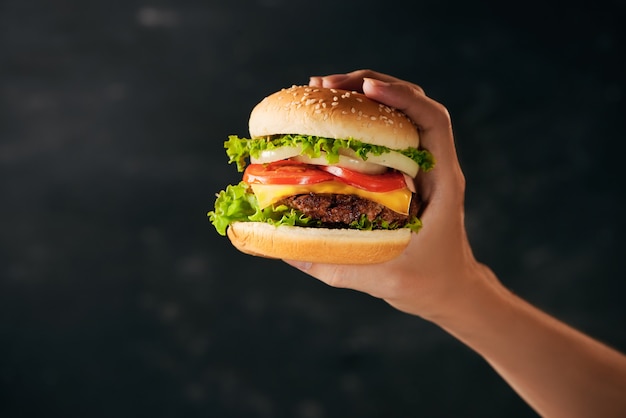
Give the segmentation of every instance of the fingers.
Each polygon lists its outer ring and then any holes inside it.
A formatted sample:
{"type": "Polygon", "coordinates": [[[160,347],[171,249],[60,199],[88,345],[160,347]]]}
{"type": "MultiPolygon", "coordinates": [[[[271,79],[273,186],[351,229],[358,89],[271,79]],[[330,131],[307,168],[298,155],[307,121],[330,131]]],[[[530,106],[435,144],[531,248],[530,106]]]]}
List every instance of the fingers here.
{"type": "Polygon", "coordinates": [[[363,92],[363,80],[366,78],[371,78],[383,81],[392,82],[400,82],[401,80],[391,76],[370,70],[359,70],[344,74],[336,74],[325,76],[315,76],[310,78],[309,84],[316,87],[335,88],[363,92]]]}
{"type": "Polygon", "coordinates": [[[310,86],[330,88],[335,88],[363,92],[363,81],[366,79],[372,79],[390,83],[399,83],[410,84],[416,90],[424,94],[424,90],[419,86],[397,78],[395,77],[370,70],[358,70],[345,74],[336,74],[325,76],[314,76],[310,78],[309,83],[310,86]]]}
{"type": "Polygon", "coordinates": [[[282,260],[286,263],[315,278],[332,287],[352,289],[366,293],[379,298],[386,298],[393,295],[396,287],[392,278],[393,274],[389,273],[393,270],[394,261],[374,266],[368,265],[344,265],[324,264],[286,260],[282,260]],[[384,274],[379,272],[387,272],[384,274]]]}
{"type": "Polygon", "coordinates": [[[358,70],[349,73],[341,74],[335,74],[323,76],[314,76],[310,78],[310,85],[318,87],[335,88],[350,90],[354,90],[362,92],[362,82],[364,78],[373,78],[385,81],[402,81],[395,77],[370,70],[358,70]]]}
{"type": "MultiPolygon", "coordinates": [[[[287,260],[283,260],[288,264],[314,277],[316,277],[325,283],[331,286],[341,288],[352,288],[356,290],[363,290],[352,278],[360,276],[356,271],[360,270],[359,266],[353,266],[348,269],[345,268],[340,265],[329,265],[316,263],[287,260]]],[[[361,279],[364,276],[360,274],[361,279]]]]}

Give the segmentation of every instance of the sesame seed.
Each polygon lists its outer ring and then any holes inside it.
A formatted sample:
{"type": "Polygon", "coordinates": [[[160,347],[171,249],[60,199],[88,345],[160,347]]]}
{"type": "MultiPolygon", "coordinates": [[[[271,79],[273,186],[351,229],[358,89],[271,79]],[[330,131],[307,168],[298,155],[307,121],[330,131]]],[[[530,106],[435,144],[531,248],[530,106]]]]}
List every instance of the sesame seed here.
{"type": "Polygon", "coordinates": [[[356,99],[358,102],[362,102],[363,100],[362,99],[357,97],[356,99]]]}
{"type": "Polygon", "coordinates": [[[351,113],[354,113],[352,114],[356,113],[356,110],[353,106],[351,109],[351,113]]]}
{"type": "Polygon", "coordinates": [[[337,96],[334,96],[333,98],[333,102],[334,100],[335,102],[339,100],[338,99],[337,96]]]}
{"type": "Polygon", "coordinates": [[[333,106],[337,106],[339,103],[335,101],[336,102],[332,102],[331,105],[333,106]]]}

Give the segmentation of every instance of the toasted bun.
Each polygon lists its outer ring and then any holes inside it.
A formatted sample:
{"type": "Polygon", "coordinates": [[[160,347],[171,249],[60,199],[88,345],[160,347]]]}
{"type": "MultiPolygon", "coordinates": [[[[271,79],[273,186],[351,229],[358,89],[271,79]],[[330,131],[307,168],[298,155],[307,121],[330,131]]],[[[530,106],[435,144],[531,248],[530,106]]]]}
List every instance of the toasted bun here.
{"type": "Polygon", "coordinates": [[[353,138],[366,143],[385,146],[396,150],[419,147],[419,136],[416,127],[406,115],[395,109],[377,102],[360,93],[343,90],[302,86],[294,86],[275,93],[262,100],[252,111],[249,120],[249,129],[251,137],[259,137],[278,134],[298,134],[340,139],[353,138]]]}
{"type": "Polygon", "coordinates": [[[406,228],[390,231],[380,230],[368,231],[282,226],[276,227],[267,223],[257,222],[235,222],[228,227],[227,234],[233,245],[243,253],[270,258],[274,258],[334,264],[374,264],[388,261],[400,255],[409,243],[410,237],[410,230],[406,228]]]}

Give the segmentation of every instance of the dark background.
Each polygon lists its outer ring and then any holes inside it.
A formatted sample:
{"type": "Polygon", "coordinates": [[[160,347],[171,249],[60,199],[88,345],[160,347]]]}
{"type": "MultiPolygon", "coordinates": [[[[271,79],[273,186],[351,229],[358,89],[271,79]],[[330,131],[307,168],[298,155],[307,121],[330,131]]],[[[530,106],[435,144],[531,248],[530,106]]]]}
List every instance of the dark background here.
{"type": "Polygon", "coordinates": [[[7,417],[195,417],[531,417],[535,415],[481,358],[432,324],[398,312],[368,295],[328,287],[277,261],[253,258],[236,252],[205,220],[217,191],[240,178],[221,147],[228,134],[247,135],[247,115],[257,100],[282,87],[308,82],[308,76],[371,68],[417,82],[452,113],[460,157],[467,179],[467,225],[477,256],[492,267],[508,287],[561,319],[622,350],[626,349],[624,291],[624,214],[623,145],[625,128],[624,2],[602,0],[551,6],[549,2],[488,4],[456,1],[360,2],[263,0],[259,1],[8,1],[0,3],[0,416],[7,417]]]}

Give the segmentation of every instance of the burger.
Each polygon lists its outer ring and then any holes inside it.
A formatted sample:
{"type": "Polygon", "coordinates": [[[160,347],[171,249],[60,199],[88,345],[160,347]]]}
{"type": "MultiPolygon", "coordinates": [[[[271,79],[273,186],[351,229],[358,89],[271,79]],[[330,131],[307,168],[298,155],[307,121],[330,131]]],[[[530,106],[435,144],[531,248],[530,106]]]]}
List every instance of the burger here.
{"type": "Polygon", "coordinates": [[[251,112],[249,120],[250,139],[231,135],[224,144],[230,163],[235,163],[243,178],[239,184],[228,186],[217,194],[214,211],[208,212],[208,217],[220,235],[227,235],[233,245],[243,253],[263,257],[338,264],[371,264],[384,262],[399,256],[408,244],[412,233],[417,233],[422,225],[419,219],[421,202],[414,185],[414,179],[420,170],[429,171],[434,165],[433,155],[420,147],[418,128],[405,114],[354,91],[304,86],[292,86],[265,97],[251,112]]]}

